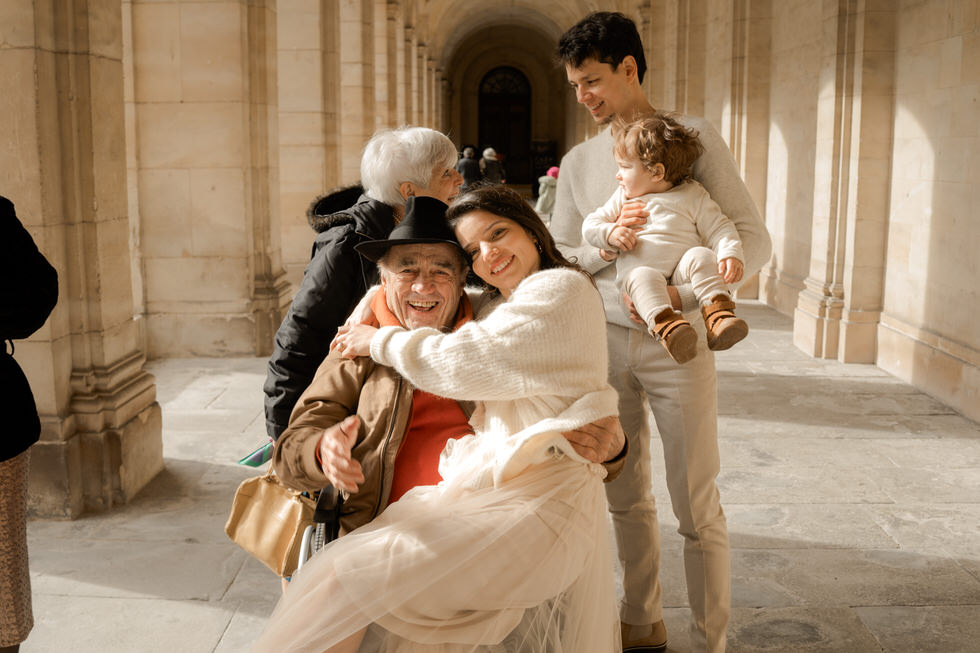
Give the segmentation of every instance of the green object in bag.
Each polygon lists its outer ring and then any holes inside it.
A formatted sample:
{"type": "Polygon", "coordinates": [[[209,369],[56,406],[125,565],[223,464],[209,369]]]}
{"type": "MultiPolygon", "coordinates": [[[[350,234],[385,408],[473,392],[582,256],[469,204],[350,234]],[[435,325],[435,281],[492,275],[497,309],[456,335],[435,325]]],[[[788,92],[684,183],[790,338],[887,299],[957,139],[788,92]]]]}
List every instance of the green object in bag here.
{"type": "Polygon", "coordinates": [[[238,464],[254,467],[260,467],[271,460],[274,448],[274,441],[270,441],[254,450],[238,461],[238,464]]]}

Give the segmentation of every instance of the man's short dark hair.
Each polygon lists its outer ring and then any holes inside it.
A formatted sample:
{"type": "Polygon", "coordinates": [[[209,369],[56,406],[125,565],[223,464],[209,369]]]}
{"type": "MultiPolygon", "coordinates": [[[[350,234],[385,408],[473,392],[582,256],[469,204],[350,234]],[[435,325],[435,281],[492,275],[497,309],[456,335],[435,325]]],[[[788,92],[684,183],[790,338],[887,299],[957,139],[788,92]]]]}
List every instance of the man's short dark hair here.
{"type": "Polygon", "coordinates": [[[631,19],[619,12],[593,12],[579,22],[563,34],[558,43],[558,55],[562,64],[569,64],[578,69],[587,59],[594,58],[597,62],[610,64],[615,71],[626,56],[633,56],[637,65],[638,81],[642,83],[647,68],[642,43],[635,24],[631,19]]]}

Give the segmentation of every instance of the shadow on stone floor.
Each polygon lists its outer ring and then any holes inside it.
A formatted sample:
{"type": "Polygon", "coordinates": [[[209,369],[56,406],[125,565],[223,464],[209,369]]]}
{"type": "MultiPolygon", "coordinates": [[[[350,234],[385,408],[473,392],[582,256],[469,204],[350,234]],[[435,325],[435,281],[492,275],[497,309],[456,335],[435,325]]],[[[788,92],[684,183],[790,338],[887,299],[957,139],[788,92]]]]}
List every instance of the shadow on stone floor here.
{"type": "MultiPolygon", "coordinates": [[[[935,546],[936,555],[902,550],[898,540],[911,538],[918,524],[895,522],[885,539],[842,545],[839,540],[780,538],[779,525],[786,522],[783,508],[734,504],[730,522],[733,547],[733,612],[730,651],[963,651],[980,637],[980,623],[975,619],[980,608],[980,556],[953,556],[942,549],[943,534],[923,535],[911,548],[935,546]],[[921,627],[904,635],[920,643],[908,649],[900,644],[898,633],[910,630],[910,623],[921,627]]],[[[279,591],[273,574],[241,552],[222,532],[234,489],[241,480],[257,472],[243,467],[170,459],[165,470],[130,504],[105,515],[90,515],[72,522],[32,521],[30,528],[35,603],[44,604],[48,597],[72,596],[85,601],[158,599],[214,607],[246,623],[257,632],[275,604],[279,591]]],[[[663,580],[665,591],[665,616],[671,632],[672,651],[689,651],[686,630],[687,614],[680,537],[664,524],[663,580]]]]}
{"type": "Polygon", "coordinates": [[[722,435],[740,434],[752,429],[771,435],[808,435],[812,437],[882,437],[885,433],[892,437],[930,437],[980,439],[980,425],[968,420],[940,402],[893,378],[789,375],[757,373],[751,374],[722,370],[718,372],[719,395],[719,420],[729,419],[722,435]]]}

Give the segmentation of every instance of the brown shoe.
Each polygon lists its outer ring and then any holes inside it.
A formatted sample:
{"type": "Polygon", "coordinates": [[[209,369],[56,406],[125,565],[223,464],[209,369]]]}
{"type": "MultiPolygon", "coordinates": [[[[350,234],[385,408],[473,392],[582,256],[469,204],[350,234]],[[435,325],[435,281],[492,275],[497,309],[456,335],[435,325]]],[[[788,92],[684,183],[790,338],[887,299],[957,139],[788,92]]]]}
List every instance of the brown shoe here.
{"type": "Polygon", "coordinates": [[[621,622],[621,629],[623,649],[623,653],[664,653],[667,648],[667,635],[663,620],[652,625],[652,632],[647,636],[637,639],[628,639],[629,631],[633,628],[629,625],[621,622]]]}
{"type": "Polygon", "coordinates": [[[711,303],[703,306],[701,310],[707,329],[707,341],[709,349],[713,351],[727,350],[747,336],[749,327],[745,321],[735,316],[734,312],[735,306],[734,302],[722,294],[711,298],[711,303]]]}
{"type": "Polygon", "coordinates": [[[688,321],[679,313],[670,308],[666,308],[654,317],[654,326],[649,332],[658,337],[672,359],[679,364],[683,364],[694,358],[697,352],[697,333],[688,321]]]}

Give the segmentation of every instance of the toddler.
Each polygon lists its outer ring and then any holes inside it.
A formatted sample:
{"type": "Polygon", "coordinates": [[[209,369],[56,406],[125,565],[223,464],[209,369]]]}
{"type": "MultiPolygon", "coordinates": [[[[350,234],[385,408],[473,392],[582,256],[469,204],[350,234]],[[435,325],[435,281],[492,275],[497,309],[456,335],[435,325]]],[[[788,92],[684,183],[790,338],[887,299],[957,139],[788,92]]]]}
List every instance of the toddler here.
{"type": "Polygon", "coordinates": [[[619,188],[604,205],[585,218],[582,236],[593,246],[620,253],[617,260],[617,285],[630,297],[639,315],[676,363],[684,363],[696,356],[697,332],[672,306],[667,290],[668,283],[691,283],[707,327],[707,343],[710,350],[726,350],[748,334],[748,325],[734,314],[735,306],[727,285],[741,280],[743,271],[742,245],[737,230],[701,185],[690,177],[690,169],[702,150],[697,133],[684,127],[667,115],[656,114],[619,127],[614,142],[614,154],[618,167],[619,188]],[[624,202],[642,200],[649,215],[645,224],[635,228],[618,224],[624,202]]]}

